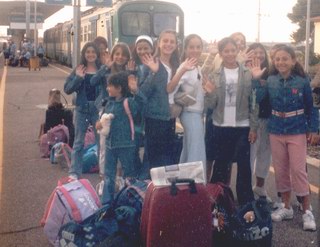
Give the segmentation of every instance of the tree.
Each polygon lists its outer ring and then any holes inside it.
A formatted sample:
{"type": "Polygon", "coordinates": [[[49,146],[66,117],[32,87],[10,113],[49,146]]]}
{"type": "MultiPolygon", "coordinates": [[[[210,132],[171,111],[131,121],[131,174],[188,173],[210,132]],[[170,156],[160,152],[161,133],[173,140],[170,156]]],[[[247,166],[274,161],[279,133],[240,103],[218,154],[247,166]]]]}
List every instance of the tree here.
{"type": "MultiPolygon", "coordinates": [[[[291,34],[291,38],[297,43],[302,42],[306,40],[306,28],[307,6],[307,0],[298,0],[297,4],[292,8],[292,12],[287,15],[290,20],[294,23],[298,25],[299,27],[296,31],[291,34]]],[[[310,17],[315,17],[320,16],[320,1],[318,0],[311,0],[310,17]]],[[[314,30],[314,23],[310,22],[310,30],[311,36],[313,36],[314,30]]],[[[312,38],[313,41],[313,37],[309,37],[312,38]]]]}

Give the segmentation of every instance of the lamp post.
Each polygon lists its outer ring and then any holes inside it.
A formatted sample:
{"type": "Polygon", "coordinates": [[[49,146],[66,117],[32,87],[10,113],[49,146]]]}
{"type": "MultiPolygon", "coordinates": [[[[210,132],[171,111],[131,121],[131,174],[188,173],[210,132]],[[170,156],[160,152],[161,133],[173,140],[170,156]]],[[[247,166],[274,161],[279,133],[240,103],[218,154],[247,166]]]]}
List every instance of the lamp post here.
{"type": "Polygon", "coordinates": [[[29,39],[30,37],[30,0],[27,0],[26,3],[26,38],[29,39]]]}
{"type": "Polygon", "coordinates": [[[37,33],[38,35],[37,30],[37,2],[38,1],[34,0],[34,56],[37,56],[37,33]]]}
{"type": "Polygon", "coordinates": [[[73,3],[73,45],[72,58],[73,56],[72,63],[72,68],[76,68],[80,61],[80,28],[81,24],[80,13],[80,0],[74,0],[73,3]]]}
{"type": "Polygon", "coordinates": [[[257,33],[257,38],[256,42],[260,42],[260,28],[261,22],[260,24],[261,20],[261,1],[259,0],[258,5],[258,22],[257,26],[258,24],[257,33]]]}

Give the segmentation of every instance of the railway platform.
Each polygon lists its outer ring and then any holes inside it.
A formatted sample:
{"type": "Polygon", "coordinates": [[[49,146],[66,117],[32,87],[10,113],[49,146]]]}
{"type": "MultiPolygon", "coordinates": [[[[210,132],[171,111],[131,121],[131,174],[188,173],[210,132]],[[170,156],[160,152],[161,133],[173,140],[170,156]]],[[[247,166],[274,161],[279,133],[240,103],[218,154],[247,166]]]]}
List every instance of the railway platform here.
{"type": "MultiPolygon", "coordinates": [[[[40,124],[44,121],[44,116],[47,103],[49,90],[55,88],[62,90],[64,82],[71,69],[51,64],[36,71],[26,68],[2,66],[0,68],[1,77],[0,92],[0,247],[46,247],[50,246],[39,224],[47,201],[58,180],[68,174],[59,167],[50,164],[48,160],[40,158],[38,140],[40,124]]],[[[290,246],[297,247],[314,247],[319,246],[318,232],[303,232],[302,227],[301,212],[294,206],[294,217],[293,221],[287,221],[274,224],[273,246],[278,247],[290,246]]],[[[319,169],[320,160],[311,157],[308,161],[308,168],[312,192],[311,199],[318,228],[320,230],[319,169]]],[[[272,199],[276,199],[273,168],[271,167],[269,176],[267,180],[267,189],[272,199]]],[[[84,177],[89,179],[95,186],[99,179],[98,174],[84,174],[84,177]]],[[[236,169],[233,169],[232,186],[234,191],[236,169]]],[[[292,196],[292,204],[294,205],[296,197],[292,196]]],[[[67,101],[71,103],[71,96],[67,96],[67,101]]]]}

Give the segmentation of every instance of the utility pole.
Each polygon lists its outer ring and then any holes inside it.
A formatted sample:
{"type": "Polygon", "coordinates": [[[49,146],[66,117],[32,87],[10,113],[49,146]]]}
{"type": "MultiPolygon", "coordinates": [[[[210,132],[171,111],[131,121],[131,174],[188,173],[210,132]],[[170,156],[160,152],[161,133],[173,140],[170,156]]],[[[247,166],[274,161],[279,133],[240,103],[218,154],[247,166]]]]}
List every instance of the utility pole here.
{"type": "Polygon", "coordinates": [[[26,38],[29,39],[30,37],[30,0],[27,0],[26,3],[26,38]]]}
{"type": "Polygon", "coordinates": [[[309,60],[310,46],[309,42],[310,38],[310,5],[311,5],[309,0],[307,2],[307,10],[306,27],[306,38],[305,55],[305,70],[308,74],[309,70],[309,60]]]}
{"type": "Polygon", "coordinates": [[[34,56],[37,56],[37,33],[38,35],[37,28],[37,2],[38,1],[34,0],[34,56]]]}
{"type": "Polygon", "coordinates": [[[256,42],[260,42],[260,30],[261,14],[261,0],[259,0],[258,5],[258,20],[257,24],[258,22],[257,33],[257,37],[256,42]]]}
{"type": "Polygon", "coordinates": [[[73,5],[74,3],[73,10],[73,45],[72,58],[73,56],[72,63],[72,68],[76,68],[80,61],[80,36],[81,32],[80,28],[81,24],[80,4],[80,0],[74,0],[73,5]]]}

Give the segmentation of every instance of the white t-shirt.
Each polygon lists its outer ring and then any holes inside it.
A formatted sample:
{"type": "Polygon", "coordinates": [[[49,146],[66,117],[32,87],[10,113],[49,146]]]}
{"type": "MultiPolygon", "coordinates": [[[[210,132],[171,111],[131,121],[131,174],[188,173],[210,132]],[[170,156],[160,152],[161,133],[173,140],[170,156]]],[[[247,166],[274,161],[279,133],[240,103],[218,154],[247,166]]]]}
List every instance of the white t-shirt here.
{"type": "Polygon", "coordinates": [[[198,67],[196,67],[192,70],[185,72],[183,76],[181,78],[179,82],[179,86],[175,88],[178,89],[180,85],[181,86],[187,90],[185,91],[196,90],[196,96],[195,94],[196,102],[196,103],[190,106],[184,107],[184,110],[189,111],[197,112],[201,112],[202,114],[204,107],[204,95],[205,93],[202,87],[202,78],[201,69],[198,65],[198,67]]]}
{"type": "Polygon", "coordinates": [[[213,121],[214,124],[218,126],[227,127],[245,127],[249,126],[249,119],[240,121],[236,121],[236,98],[238,86],[239,69],[238,67],[234,69],[229,69],[224,67],[224,71],[226,79],[226,90],[225,101],[224,116],[224,120],[222,124],[218,124],[217,122],[213,121]]]}

